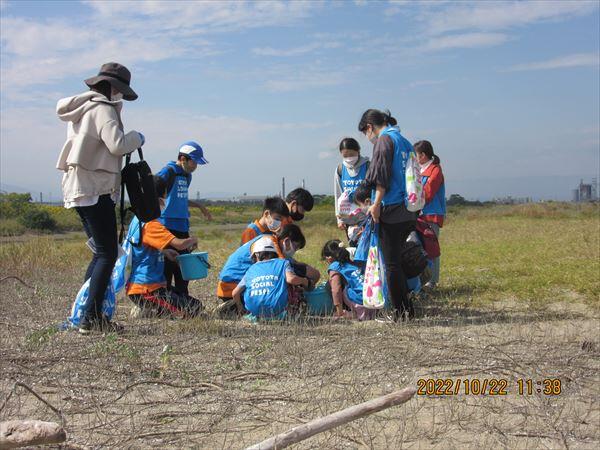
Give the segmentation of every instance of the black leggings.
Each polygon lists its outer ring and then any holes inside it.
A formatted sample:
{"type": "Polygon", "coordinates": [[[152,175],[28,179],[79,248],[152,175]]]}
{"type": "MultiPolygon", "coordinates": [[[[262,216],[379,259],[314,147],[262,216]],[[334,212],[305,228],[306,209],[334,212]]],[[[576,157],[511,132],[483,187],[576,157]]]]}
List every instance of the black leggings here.
{"type": "Polygon", "coordinates": [[[118,254],[118,239],[116,225],[115,205],[108,193],[100,196],[98,201],[95,205],[75,208],[81,219],[87,236],[94,240],[95,251],[86,272],[84,281],[90,279],[89,295],[88,300],[84,308],[83,323],[101,319],[104,295],[110,281],[115,262],[118,254]]]}
{"type": "MultiPolygon", "coordinates": [[[[183,279],[179,265],[177,261],[172,261],[165,257],[164,264],[164,273],[167,285],[167,290],[174,291],[179,294],[185,296],[189,296],[189,281],[183,279]]],[[[169,231],[176,237],[182,239],[190,238],[189,232],[184,232],[170,229],[169,231]]],[[[179,250],[178,254],[186,254],[191,252],[185,250],[179,250]]]]}
{"type": "Polygon", "coordinates": [[[379,222],[379,237],[386,270],[386,280],[392,305],[395,310],[395,315],[396,319],[402,319],[406,314],[410,317],[414,316],[414,308],[412,302],[408,296],[408,291],[406,277],[402,269],[401,262],[401,252],[408,236],[415,228],[415,223],[414,221],[389,224],[379,222]]]}

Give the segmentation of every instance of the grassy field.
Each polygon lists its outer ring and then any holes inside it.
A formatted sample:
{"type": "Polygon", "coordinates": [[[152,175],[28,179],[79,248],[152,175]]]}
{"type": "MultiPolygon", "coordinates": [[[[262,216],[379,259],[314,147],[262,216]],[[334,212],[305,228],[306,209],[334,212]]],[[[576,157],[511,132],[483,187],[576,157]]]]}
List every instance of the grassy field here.
{"type": "MultiPolygon", "coordinates": [[[[90,257],[82,235],[40,236],[3,242],[0,248],[0,340],[0,419],[33,418],[60,421],[56,414],[15,381],[25,383],[62,413],[72,448],[93,447],[241,448],[314,418],[426,379],[476,380],[505,379],[508,395],[420,395],[404,405],[322,434],[296,446],[302,448],[596,448],[600,442],[600,357],[600,219],[597,205],[542,204],[452,210],[442,231],[442,273],[440,290],[417,300],[418,319],[408,324],[334,322],[319,320],[281,325],[205,319],[182,321],[128,319],[129,301],[121,301],[117,318],[128,327],[124,335],[82,337],[72,332],[57,332],[54,325],[65,319],[90,257]],[[561,379],[560,395],[519,394],[518,380],[561,379]]],[[[237,246],[242,228],[259,210],[214,210],[216,223],[209,224],[194,215],[192,227],[216,269],[237,246]]],[[[325,264],[319,259],[322,243],[339,235],[331,211],[323,207],[310,213],[302,225],[308,244],[297,257],[318,267],[324,275],[325,264]]],[[[208,279],[191,283],[191,291],[211,308],[217,304],[214,294],[218,270],[213,270],[208,279]]]]}

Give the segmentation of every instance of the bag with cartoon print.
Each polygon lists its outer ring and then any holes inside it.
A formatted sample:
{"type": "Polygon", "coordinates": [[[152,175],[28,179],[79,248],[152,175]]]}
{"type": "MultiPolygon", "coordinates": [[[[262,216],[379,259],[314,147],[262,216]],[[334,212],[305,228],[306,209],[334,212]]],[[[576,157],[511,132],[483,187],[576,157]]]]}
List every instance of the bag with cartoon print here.
{"type": "Polygon", "coordinates": [[[363,294],[363,307],[370,309],[381,309],[385,307],[386,301],[386,296],[385,267],[378,240],[377,225],[375,225],[371,238],[364,275],[363,294]]]}

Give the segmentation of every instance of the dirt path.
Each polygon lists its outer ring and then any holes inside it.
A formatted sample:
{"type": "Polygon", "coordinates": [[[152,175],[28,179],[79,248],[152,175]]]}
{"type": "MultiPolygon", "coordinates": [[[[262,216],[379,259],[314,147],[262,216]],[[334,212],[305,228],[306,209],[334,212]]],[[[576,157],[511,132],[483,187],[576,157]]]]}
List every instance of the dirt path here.
{"type": "MultiPolygon", "coordinates": [[[[418,386],[421,380],[449,380],[453,389],[443,393],[425,392],[404,405],[309,439],[295,448],[597,448],[600,441],[599,382],[600,342],[598,317],[584,307],[574,314],[572,308],[549,312],[456,308],[429,299],[420,303],[420,319],[409,324],[320,322],[285,325],[255,325],[239,321],[200,320],[187,322],[127,319],[125,307],[119,312],[129,331],[123,335],[83,337],[74,332],[55,332],[46,326],[61,318],[68,298],[61,295],[72,287],[39,288],[36,294],[16,283],[4,286],[0,310],[13,312],[0,318],[0,406],[17,380],[28,384],[64,414],[70,443],[85,446],[115,447],[206,448],[242,448],[300,423],[408,385],[418,386]],[[561,389],[550,396],[537,391],[548,380],[560,380],[561,389]],[[465,393],[465,379],[470,387],[487,383],[487,395],[465,393]],[[489,395],[491,380],[498,380],[507,395],[489,395]],[[527,393],[529,379],[533,390],[527,393]]],[[[23,389],[18,388],[0,412],[0,419],[25,418],[57,420],[51,411],[23,389]]]]}

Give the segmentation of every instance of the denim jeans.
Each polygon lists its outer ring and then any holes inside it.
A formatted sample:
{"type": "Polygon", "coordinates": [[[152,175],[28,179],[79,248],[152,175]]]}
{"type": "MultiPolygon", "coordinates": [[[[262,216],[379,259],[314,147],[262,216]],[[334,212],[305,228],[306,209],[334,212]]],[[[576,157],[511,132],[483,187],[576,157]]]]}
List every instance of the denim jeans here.
{"type": "Polygon", "coordinates": [[[85,313],[82,319],[82,323],[93,321],[101,318],[102,304],[106,290],[111,279],[112,272],[118,255],[118,240],[116,222],[115,204],[108,193],[100,196],[98,201],[95,205],[75,208],[81,219],[87,236],[93,239],[96,250],[87,268],[84,281],[90,278],[89,297],[84,309],[85,313]]]}

